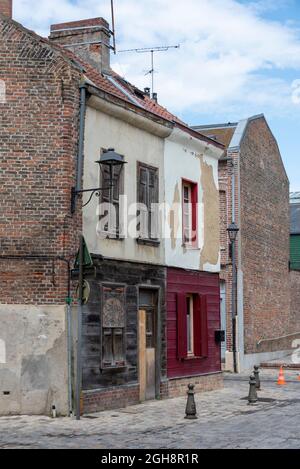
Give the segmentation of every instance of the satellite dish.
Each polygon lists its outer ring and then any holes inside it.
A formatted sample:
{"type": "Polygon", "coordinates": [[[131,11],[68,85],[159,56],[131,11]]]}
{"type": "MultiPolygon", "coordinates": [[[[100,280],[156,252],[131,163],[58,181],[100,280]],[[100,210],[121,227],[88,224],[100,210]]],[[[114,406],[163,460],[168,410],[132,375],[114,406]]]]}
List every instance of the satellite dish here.
{"type": "MultiPolygon", "coordinates": [[[[91,290],[90,285],[86,280],[84,280],[83,285],[83,294],[82,301],[83,305],[86,305],[88,302],[91,290]]],[[[76,295],[79,300],[79,286],[78,284],[76,291],[76,295]]]]}

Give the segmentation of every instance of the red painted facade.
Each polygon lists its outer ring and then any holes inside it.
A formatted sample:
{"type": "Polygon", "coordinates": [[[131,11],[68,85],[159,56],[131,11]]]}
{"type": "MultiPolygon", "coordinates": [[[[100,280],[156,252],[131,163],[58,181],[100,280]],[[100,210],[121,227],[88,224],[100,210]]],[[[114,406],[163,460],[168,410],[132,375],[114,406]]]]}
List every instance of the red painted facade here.
{"type": "Polygon", "coordinates": [[[167,358],[167,369],[169,378],[179,378],[217,372],[221,372],[221,347],[215,340],[215,331],[220,329],[220,296],[219,275],[202,272],[190,271],[173,268],[167,268],[167,341],[168,345],[167,358]],[[201,356],[183,358],[186,338],[185,330],[182,329],[184,322],[182,315],[184,313],[183,298],[190,294],[195,295],[196,300],[195,305],[199,304],[199,311],[195,311],[196,314],[201,314],[201,319],[195,321],[195,337],[200,336],[199,341],[194,341],[200,345],[198,349],[197,344],[195,352],[200,351],[201,356]]]}

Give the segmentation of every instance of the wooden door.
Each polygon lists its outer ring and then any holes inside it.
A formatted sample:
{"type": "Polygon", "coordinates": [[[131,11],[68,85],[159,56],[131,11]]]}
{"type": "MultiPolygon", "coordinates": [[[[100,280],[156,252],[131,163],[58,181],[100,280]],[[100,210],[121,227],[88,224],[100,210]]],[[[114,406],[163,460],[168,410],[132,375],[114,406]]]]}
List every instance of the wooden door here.
{"type": "Polygon", "coordinates": [[[157,295],[150,290],[140,294],[140,304],[142,304],[142,308],[139,312],[139,371],[140,393],[140,401],[155,399],[156,395],[156,335],[157,295]]]}

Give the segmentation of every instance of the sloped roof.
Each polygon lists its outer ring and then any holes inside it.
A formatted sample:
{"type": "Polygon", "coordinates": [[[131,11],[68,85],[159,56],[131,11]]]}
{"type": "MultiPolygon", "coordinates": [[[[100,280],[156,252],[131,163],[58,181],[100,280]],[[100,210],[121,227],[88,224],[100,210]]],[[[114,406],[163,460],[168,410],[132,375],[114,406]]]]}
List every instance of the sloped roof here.
{"type": "Polygon", "coordinates": [[[208,125],[198,126],[194,126],[193,129],[210,138],[218,142],[223,144],[227,148],[228,148],[235,132],[236,128],[238,124],[234,124],[229,123],[229,124],[208,125]]]}
{"type": "Polygon", "coordinates": [[[20,29],[25,33],[31,35],[34,39],[42,42],[58,52],[75,67],[81,69],[85,77],[97,88],[104,92],[114,96],[124,101],[134,105],[175,125],[177,124],[181,126],[182,130],[193,133],[195,137],[208,143],[220,148],[225,147],[220,143],[215,141],[200,133],[194,131],[185,123],[154,100],[150,98],[147,94],[131,84],[112,70],[105,74],[101,73],[91,65],[80,57],[69,50],[46,38],[41,37],[34,32],[26,28],[12,19],[4,17],[0,15],[0,20],[12,23],[16,27],[20,29]]]}
{"type": "Polygon", "coordinates": [[[100,73],[97,69],[69,50],[62,48],[63,52],[71,59],[80,64],[83,69],[85,77],[97,88],[109,94],[117,97],[123,100],[155,115],[169,122],[179,126],[182,130],[192,134],[195,137],[219,148],[224,148],[223,142],[218,142],[199,132],[197,132],[191,127],[148,96],[145,92],[141,90],[123,78],[114,71],[112,69],[105,73],[100,73]]]}
{"type": "Polygon", "coordinates": [[[293,204],[300,204],[300,192],[291,192],[290,195],[290,203],[293,204]]]}

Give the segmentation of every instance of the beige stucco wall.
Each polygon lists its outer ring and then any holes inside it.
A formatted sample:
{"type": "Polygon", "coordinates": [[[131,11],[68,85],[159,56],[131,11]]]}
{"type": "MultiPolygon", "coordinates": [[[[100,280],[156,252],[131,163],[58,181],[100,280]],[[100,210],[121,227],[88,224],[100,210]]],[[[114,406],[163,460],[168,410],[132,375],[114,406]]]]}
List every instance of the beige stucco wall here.
{"type": "Polygon", "coordinates": [[[165,216],[166,224],[165,257],[167,265],[177,267],[212,272],[220,272],[219,208],[218,173],[218,160],[224,152],[195,138],[180,129],[175,128],[172,134],[166,139],[164,164],[166,177],[165,184],[166,209],[165,216]],[[197,183],[198,187],[198,248],[187,248],[183,246],[182,231],[182,179],[197,183]]]}
{"type": "MultiPolygon", "coordinates": [[[[87,107],[85,130],[84,188],[99,187],[99,170],[95,163],[100,156],[100,148],[113,148],[119,153],[125,156],[127,163],[124,168],[124,192],[127,197],[128,208],[137,201],[137,163],[141,162],[159,168],[159,198],[160,204],[164,199],[164,138],[158,135],[161,127],[162,133],[171,131],[150,122],[140,120],[130,111],[114,110],[113,106],[106,108],[99,99],[99,109],[97,109],[97,99],[87,107]],[[145,129],[141,128],[144,124],[145,129]]],[[[94,254],[100,254],[106,257],[127,260],[160,264],[164,263],[164,242],[160,243],[159,247],[140,246],[135,239],[128,237],[122,241],[102,239],[98,236],[96,230],[98,221],[97,212],[98,199],[94,197],[90,204],[85,208],[83,217],[84,235],[90,250],[94,254]]]]}
{"type": "Polygon", "coordinates": [[[0,369],[0,415],[25,414],[44,414],[49,415],[52,405],[56,406],[58,413],[66,415],[68,411],[68,394],[66,322],[65,306],[2,305],[0,307],[0,338],[1,346],[0,369]]]}

